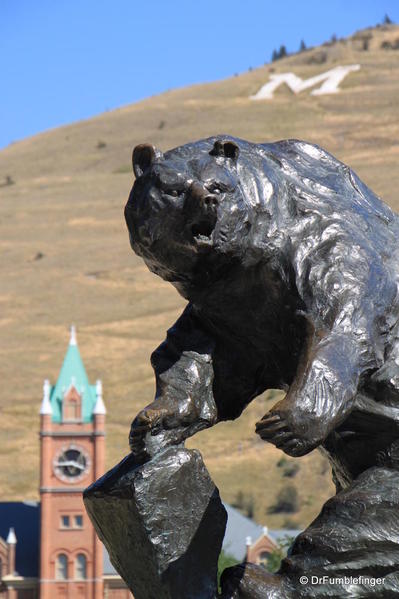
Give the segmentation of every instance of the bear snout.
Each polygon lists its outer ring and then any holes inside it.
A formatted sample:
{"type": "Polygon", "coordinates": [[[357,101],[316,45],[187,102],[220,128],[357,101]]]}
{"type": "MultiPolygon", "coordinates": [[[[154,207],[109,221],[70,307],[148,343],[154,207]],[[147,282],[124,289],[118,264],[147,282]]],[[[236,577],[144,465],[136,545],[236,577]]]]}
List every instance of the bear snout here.
{"type": "Polygon", "coordinates": [[[219,199],[216,195],[211,193],[204,187],[200,184],[195,182],[190,187],[184,205],[184,212],[188,215],[193,217],[198,214],[205,215],[210,214],[215,215],[219,203],[219,199]]]}

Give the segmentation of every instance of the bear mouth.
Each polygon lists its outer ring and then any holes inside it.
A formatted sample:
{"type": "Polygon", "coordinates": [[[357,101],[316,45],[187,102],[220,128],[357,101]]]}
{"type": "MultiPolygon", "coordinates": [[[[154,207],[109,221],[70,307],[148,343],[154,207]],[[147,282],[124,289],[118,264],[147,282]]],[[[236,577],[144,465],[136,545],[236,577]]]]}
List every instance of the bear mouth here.
{"type": "Polygon", "coordinates": [[[212,235],[216,225],[217,219],[216,214],[209,214],[206,218],[202,218],[196,222],[191,224],[191,234],[194,241],[197,246],[202,245],[209,245],[212,241],[212,235]]]}
{"type": "Polygon", "coordinates": [[[205,237],[210,238],[211,235],[214,229],[214,225],[211,223],[207,221],[201,221],[201,222],[194,224],[191,228],[192,234],[194,238],[205,237]]]}

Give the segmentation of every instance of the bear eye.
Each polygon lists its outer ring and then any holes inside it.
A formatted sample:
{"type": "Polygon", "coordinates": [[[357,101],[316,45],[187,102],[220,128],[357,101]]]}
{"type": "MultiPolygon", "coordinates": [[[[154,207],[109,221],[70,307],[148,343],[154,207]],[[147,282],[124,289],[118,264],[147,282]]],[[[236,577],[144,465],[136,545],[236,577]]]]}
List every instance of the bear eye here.
{"type": "Polygon", "coordinates": [[[224,190],[217,184],[215,184],[210,186],[209,191],[214,194],[219,194],[223,192],[224,190]]]}
{"type": "Polygon", "coordinates": [[[173,197],[178,197],[179,194],[177,190],[170,190],[169,192],[168,190],[168,195],[172,196],[173,197]]]}

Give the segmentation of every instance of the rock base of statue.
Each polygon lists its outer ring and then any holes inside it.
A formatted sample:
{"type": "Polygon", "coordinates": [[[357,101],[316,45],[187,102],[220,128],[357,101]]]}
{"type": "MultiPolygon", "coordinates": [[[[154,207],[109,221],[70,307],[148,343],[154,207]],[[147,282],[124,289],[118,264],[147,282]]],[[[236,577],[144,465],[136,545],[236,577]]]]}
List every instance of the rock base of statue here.
{"type": "Polygon", "coordinates": [[[254,564],[242,564],[225,570],[222,576],[222,593],[220,599],[310,599],[399,598],[399,519],[397,515],[399,508],[399,470],[383,467],[373,467],[364,472],[350,485],[328,500],[318,517],[297,537],[289,551],[289,556],[283,560],[279,571],[272,575],[263,568],[254,564]]]}
{"type": "Polygon", "coordinates": [[[145,464],[137,465],[134,456],[130,455],[83,492],[85,506],[98,535],[106,547],[113,565],[137,599],[214,599],[217,593],[217,565],[226,526],[227,514],[221,502],[218,491],[207,472],[199,452],[181,447],[170,447],[145,464]]]}

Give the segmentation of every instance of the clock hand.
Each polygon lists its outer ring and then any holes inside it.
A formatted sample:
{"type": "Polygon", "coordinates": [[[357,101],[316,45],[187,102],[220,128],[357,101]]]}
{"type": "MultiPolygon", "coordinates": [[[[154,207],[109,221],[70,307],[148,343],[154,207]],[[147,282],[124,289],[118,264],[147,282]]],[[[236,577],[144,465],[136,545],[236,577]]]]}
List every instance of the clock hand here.
{"type": "Polygon", "coordinates": [[[77,468],[81,470],[84,470],[85,468],[84,466],[75,461],[70,460],[68,461],[60,461],[56,463],[56,466],[63,467],[67,466],[71,466],[77,468]]]}

